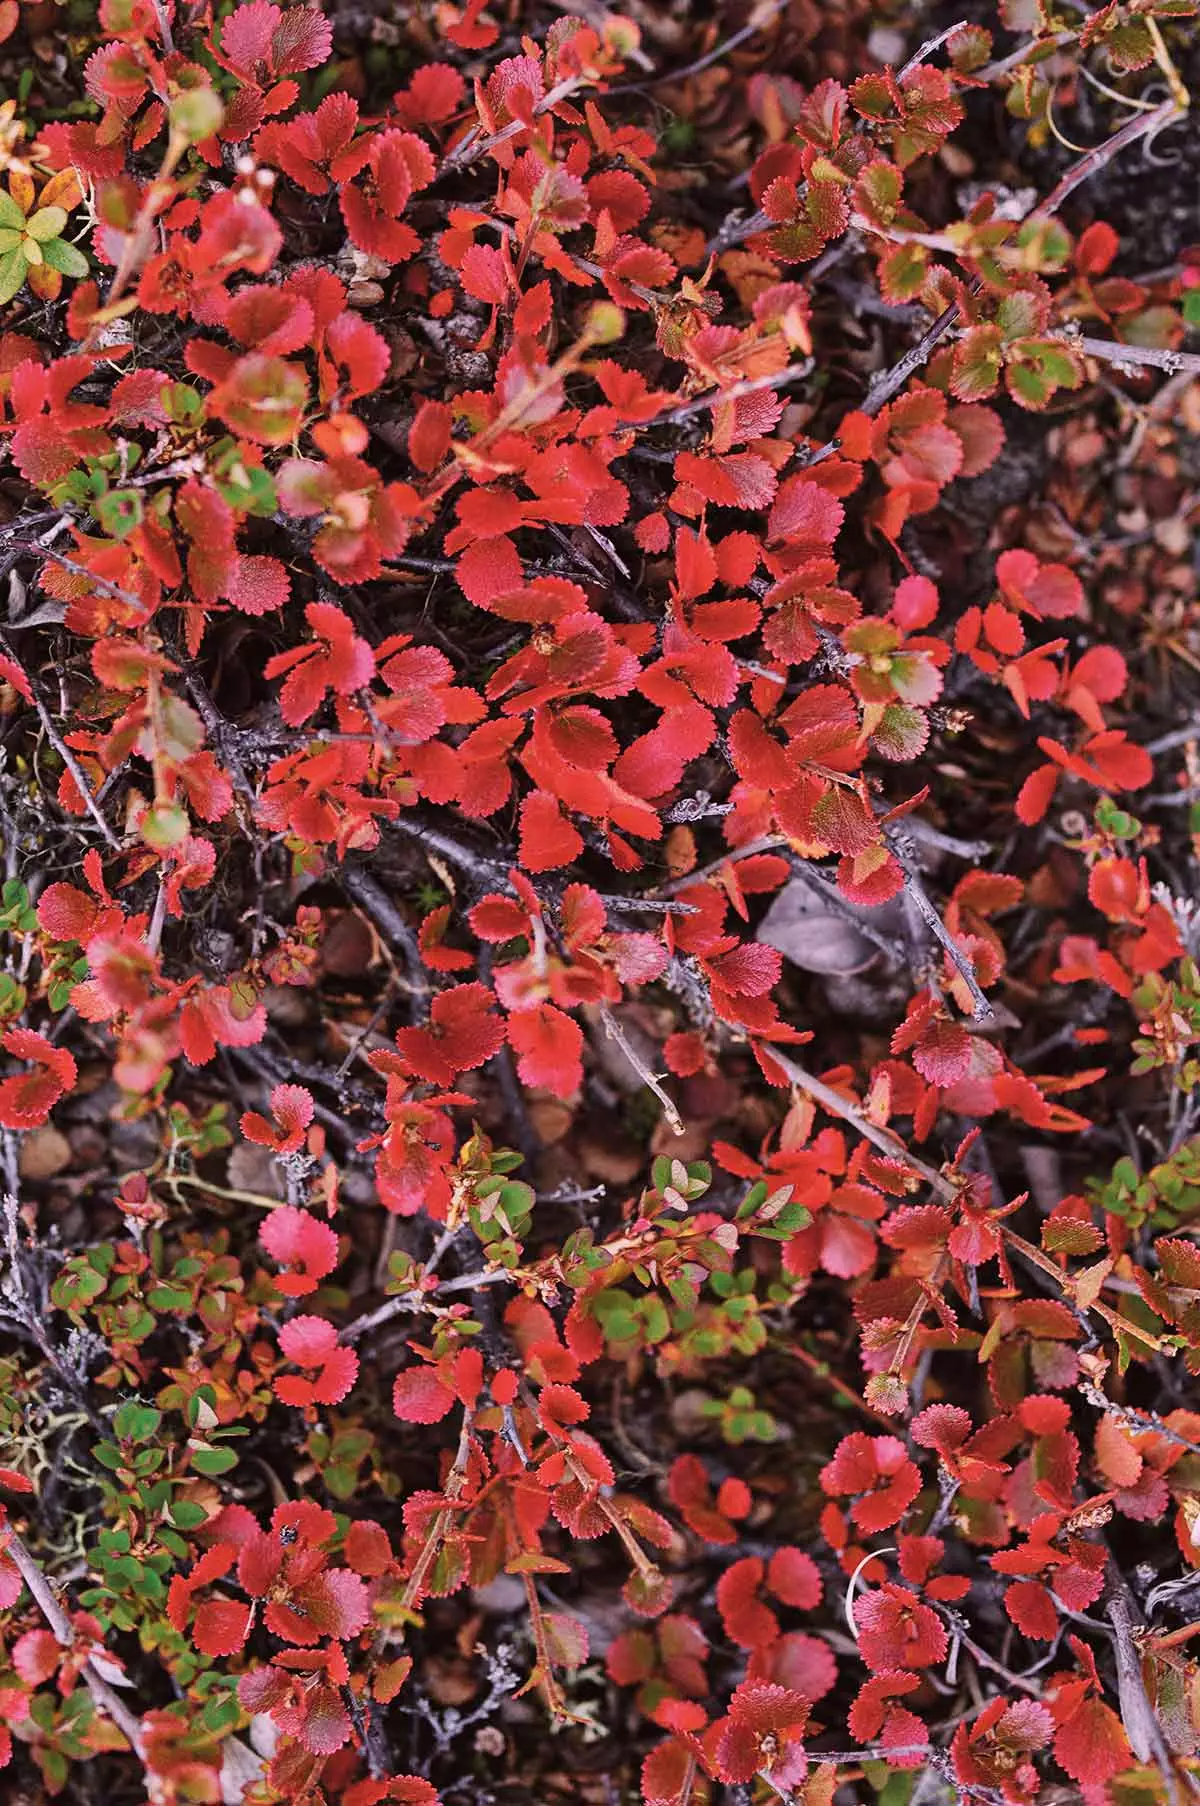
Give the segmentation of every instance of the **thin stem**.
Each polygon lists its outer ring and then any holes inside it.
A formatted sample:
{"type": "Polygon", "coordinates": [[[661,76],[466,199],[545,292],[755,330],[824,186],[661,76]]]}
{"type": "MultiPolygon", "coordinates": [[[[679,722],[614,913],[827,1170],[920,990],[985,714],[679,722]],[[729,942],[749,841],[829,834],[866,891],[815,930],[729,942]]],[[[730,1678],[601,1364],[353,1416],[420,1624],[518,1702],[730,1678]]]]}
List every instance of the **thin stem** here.
{"type": "Polygon", "coordinates": [[[950,934],[919,878],[909,863],[901,859],[905,887],[932,933],[948,955],[966,985],[974,1006],[974,1015],[977,1020],[990,1019],[994,1014],[993,1007],[979,984],[973,962],[950,934]]]}
{"type": "Polygon", "coordinates": [[[1069,30],[1063,30],[1049,37],[1034,38],[1022,44],[1006,56],[987,65],[977,73],[976,79],[981,82],[994,81],[1018,68],[1033,56],[1041,52],[1048,53],[1075,41],[1079,33],[1069,30]]]}
{"type": "Polygon", "coordinates": [[[167,0],[152,0],[152,4],[160,32],[164,53],[168,56],[173,55],[175,49],[167,7],[167,0]]]}
{"type": "Polygon", "coordinates": [[[610,94],[640,93],[652,87],[678,83],[704,71],[765,29],[786,6],[789,0],[767,0],[755,8],[748,23],[696,60],[680,69],[665,72],[643,82],[621,84],[609,90],[610,94]]]}
{"type": "Polygon", "coordinates": [[[1108,163],[1112,157],[1132,143],[1170,123],[1181,114],[1174,98],[1164,102],[1152,112],[1131,120],[1105,141],[1088,151],[1077,164],[1067,171],[1046,200],[1032,211],[1037,215],[1055,214],[1074,190],[1108,163]]]}
{"type": "MultiPolygon", "coordinates": [[[[498,131],[482,139],[470,134],[448,153],[439,171],[439,176],[466,168],[491,151],[529,128],[525,121],[516,118],[498,131]]],[[[543,115],[586,83],[587,78],[580,74],[565,78],[547,93],[534,109],[534,118],[543,115]]]]}
{"type": "Polygon", "coordinates": [[[851,1125],[889,1159],[900,1160],[947,1201],[956,1201],[958,1194],[954,1185],[931,1166],[910,1152],[899,1138],[871,1122],[856,1104],[810,1073],[791,1058],[779,1044],[767,1042],[763,1045],[769,1056],[784,1072],[792,1084],[818,1102],[830,1113],[851,1125]]]}
{"type": "Polygon", "coordinates": [[[427,993],[429,988],[420,976],[423,970],[423,962],[416,934],[383,889],[369,873],[361,868],[347,864],[341,868],[340,883],[349,896],[370,919],[389,944],[401,953],[409,972],[409,989],[427,993]]]}
{"type": "Polygon", "coordinates": [[[374,1310],[355,1319],[341,1330],[338,1341],[349,1345],[407,1311],[417,1309],[429,1300],[504,1283],[518,1283],[518,1275],[506,1269],[495,1269],[486,1273],[461,1275],[441,1283],[431,1291],[415,1289],[388,1299],[374,1310]]]}
{"type": "MultiPolygon", "coordinates": [[[[37,687],[30,677],[29,683],[34,705],[46,737],[63,762],[78,790],[86,808],[111,848],[119,851],[121,842],[105,818],[96,801],[85,773],[76,756],[61,736],[37,687]]],[[[6,643],[0,640],[0,646],[15,663],[19,663],[6,643]]]]}
{"type": "Polygon", "coordinates": [[[767,375],[741,380],[726,388],[715,389],[687,403],[640,422],[624,421],[617,423],[617,430],[630,430],[641,431],[658,424],[680,424],[697,415],[754,393],[781,388],[810,374],[813,368],[813,360],[809,358],[767,375]]]}
{"type": "Polygon", "coordinates": [[[923,63],[940,47],[970,23],[967,19],[960,19],[942,31],[938,35],[923,42],[900,70],[897,80],[902,85],[907,76],[923,63]]]}

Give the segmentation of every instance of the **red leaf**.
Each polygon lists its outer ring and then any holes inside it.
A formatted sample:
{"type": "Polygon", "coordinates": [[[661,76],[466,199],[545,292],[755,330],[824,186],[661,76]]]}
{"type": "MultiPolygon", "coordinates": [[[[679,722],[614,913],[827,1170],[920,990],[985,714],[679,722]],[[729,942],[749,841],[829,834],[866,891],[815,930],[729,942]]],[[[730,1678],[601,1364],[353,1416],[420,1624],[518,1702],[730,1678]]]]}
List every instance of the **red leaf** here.
{"type": "Polygon", "coordinates": [[[75,1060],[68,1052],[55,1046],[44,1037],[33,1030],[14,1028],[8,1030],[0,1043],[5,1051],[17,1058],[36,1062],[35,1071],[0,1081],[0,1126],[15,1130],[33,1128],[45,1122],[54,1103],[76,1083],[77,1071],[75,1060]]]}
{"type": "Polygon", "coordinates": [[[1011,1583],[1004,1595],[1004,1606],[1011,1620],[1024,1635],[1033,1639],[1050,1641],[1058,1634],[1059,1617],[1051,1595],[1041,1583],[1029,1580],[1018,1580],[1011,1583]]]}
{"type": "Polygon", "coordinates": [[[933,1449],[944,1455],[948,1455],[958,1448],[971,1432],[972,1426],[970,1414],[962,1408],[943,1404],[936,1404],[925,1408],[911,1422],[911,1436],[921,1446],[933,1449]]]}
{"type": "Polygon", "coordinates": [[[1055,1759],[1073,1780],[1100,1788],[1113,1776],[1132,1765],[1134,1757],[1120,1718],[1099,1699],[1089,1698],[1059,1729],[1054,1740],[1053,1751],[1055,1759]]]}
{"type": "Polygon", "coordinates": [[[298,1297],[315,1291],[319,1280],[334,1270],[338,1259],[338,1237],[333,1230],[308,1212],[289,1206],[270,1212],[259,1231],[259,1240],[268,1253],[282,1266],[296,1270],[277,1275],[275,1281],[276,1289],[286,1296],[298,1297]]]}
{"type": "Polygon", "coordinates": [[[771,1592],[783,1603],[801,1610],[810,1610],[819,1605],[822,1595],[822,1584],[816,1563],[805,1553],[791,1546],[786,1546],[777,1550],[769,1561],[767,1572],[767,1584],[771,1592]]]}
{"type": "Polygon", "coordinates": [[[525,1084],[546,1089],[562,1098],[570,1097],[582,1084],[582,1032],[576,1023],[562,1011],[547,1003],[540,1003],[531,1009],[515,1012],[508,1019],[508,1038],[517,1056],[519,1075],[525,1084]]]}
{"type": "Polygon", "coordinates": [[[251,1607],[238,1601],[214,1600],[205,1602],[198,1608],[192,1631],[192,1640],[200,1653],[213,1657],[232,1656],[243,1648],[249,1631],[251,1616],[251,1607]]]}
{"type": "Polygon", "coordinates": [[[556,799],[547,792],[533,791],[523,800],[520,813],[520,863],[527,870],[538,873],[566,865],[578,858],[584,849],[584,842],[576,829],[564,816],[556,799]]]}
{"type": "Polygon", "coordinates": [[[821,556],[827,553],[837,536],[844,518],[844,507],[823,486],[801,475],[789,478],[780,489],[768,517],[767,534],[769,540],[786,540],[790,550],[808,556],[821,556]]]}
{"type": "Polygon", "coordinates": [[[711,975],[727,989],[739,995],[752,996],[764,996],[779,979],[782,966],[782,955],[774,948],[759,942],[746,942],[729,952],[706,962],[711,975]]]}
{"type": "Polygon", "coordinates": [[[758,1557],[746,1557],[732,1564],[719,1579],[717,1587],[717,1603],[726,1633],[732,1641],[744,1648],[756,1648],[770,1643],[778,1634],[779,1624],[775,1614],[757,1597],[764,1578],[764,1564],[758,1557]]]}
{"type": "Polygon", "coordinates": [[[484,984],[464,984],[439,993],[432,1003],[429,1026],[397,1030],[396,1043],[406,1062],[425,1079],[442,1086],[451,1084],[459,1072],[476,1068],[492,1057],[505,1042],[505,1025],[493,1009],[495,998],[484,984]]]}

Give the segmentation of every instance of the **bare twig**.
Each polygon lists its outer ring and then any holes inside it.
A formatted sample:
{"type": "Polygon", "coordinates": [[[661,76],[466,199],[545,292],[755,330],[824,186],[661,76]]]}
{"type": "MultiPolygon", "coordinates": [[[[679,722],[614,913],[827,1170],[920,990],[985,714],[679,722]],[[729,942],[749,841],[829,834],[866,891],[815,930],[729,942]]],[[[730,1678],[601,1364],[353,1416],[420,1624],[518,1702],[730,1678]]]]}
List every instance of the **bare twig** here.
{"type": "Polygon", "coordinates": [[[903,871],[905,888],[932,933],[948,955],[966,985],[974,1006],[974,1015],[977,1020],[988,1020],[994,1015],[993,1007],[979,984],[973,962],[948,931],[911,861],[904,858],[893,845],[903,871]]]}
{"type": "Polygon", "coordinates": [[[456,867],[489,888],[508,888],[506,864],[477,853],[454,838],[417,820],[409,820],[402,815],[393,825],[400,831],[416,841],[429,853],[436,854],[449,865],[456,867]]]}
{"type": "Polygon", "coordinates": [[[624,421],[617,423],[618,430],[641,430],[657,424],[678,424],[704,412],[713,410],[724,404],[764,390],[777,390],[810,374],[814,366],[811,358],[766,375],[742,380],[726,388],[713,390],[687,403],[640,422],[624,421]]]}
{"type": "Polygon", "coordinates": [[[630,1065],[662,1105],[664,1115],[676,1135],[684,1133],[684,1124],[674,1103],[663,1088],[657,1076],[650,1071],[626,1036],[619,1022],[608,1006],[602,1004],[598,1010],[608,1036],[617,1043],[630,1065]]]}
{"type": "Polygon", "coordinates": [[[621,84],[608,90],[611,94],[637,93],[652,87],[678,83],[704,71],[765,29],[786,6],[789,0],[764,0],[755,7],[748,23],[698,59],[680,69],[668,71],[642,82],[621,84]]]}
{"type": "Polygon", "coordinates": [[[1165,1440],[1194,1454],[1200,1455],[1200,1445],[1171,1428],[1157,1412],[1145,1411],[1113,1401],[1095,1384],[1086,1380],[1079,1380],[1075,1389],[1095,1408],[1122,1423],[1135,1433],[1153,1432],[1165,1440]]]}
{"type": "Polygon", "coordinates": [[[1113,1635],[1121,1719],[1134,1754],[1141,1763],[1154,1762],[1161,1774],[1170,1806],[1178,1806],[1180,1795],[1174,1772],[1174,1761],[1161,1724],[1148,1696],[1142,1671],[1142,1659],[1136,1638],[1134,1601],[1116,1563],[1109,1554],[1107,1611],[1113,1635]]]}
{"type": "Polygon", "coordinates": [[[959,316],[958,303],[951,303],[934,321],[921,337],[897,363],[872,382],[860,410],[873,418],[902,389],[908,378],[924,365],[940,341],[955,323],[959,316]]]}
{"type": "Polygon", "coordinates": [[[1049,215],[1055,213],[1075,189],[1106,165],[1115,155],[1140,138],[1156,132],[1182,115],[1173,97],[1151,111],[1129,121],[1109,138],[1091,149],[1067,171],[1046,200],[1032,210],[1035,215],[1049,215]]]}
{"type": "MultiPolygon", "coordinates": [[[[438,177],[466,168],[497,147],[529,128],[526,122],[518,118],[494,133],[480,139],[475,132],[470,133],[447,153],[438,172],[438,177]]],[[[533,109],[535,117],[542,116],[587,83],[587,77],[577,73],[556,84],[533,109]]]]}
{"type": "Polygon", "coordinates": [[[152,5],[159,28],[164,53],[168,56],[173,55],[175,47],[169,18],[167,0],[152,0],[152,5]]]}
{"type": "Polygon", "coordinates": [[[792,1084],[818,1102],[832,1115],[848,1123],[889,1159],[901,1161],[948,1202],[957,1200],[957,1189],[945,1176],[910,1151],[899,1137],[871,1122],[862,1112],[858,1105],[803,1068],[777,1043],[765,1043],[765,1049],[769,1056],[784,1072],[792,1084]]]}
{"type": "Polygon", "coordinates": [[[68,571],[83,578],[99,592],[135,608],[141,609],[141,600],[131,592],[91,571],[88,567],[54,549],[43,541],[32,543],[13,544],[12,549],[25,555],[44,558],[49,558],[68,571]]]}
{"type": "Polygon", "coordinates": [[[1077,351],[1087,356],[1110,363],[1119,369],[1125,368],[1131,370],[1142,366],[1157,368],[1171,375],[1186,374],[1200,374],[1200,354],[1150,346],[1129,345],[1119,341],[1064,334],[1065,342],[1077,351]]]}
{"type": "Polygon", "coordinates": [[[1031,39],[1023,43],[1005,57],[995,60],[977,72],[976,79],[981,82],[991,82],[1015,70],[1035,55],[1047,54],[1076,40],[1078,33],[1070,30],[1062,30],[1051,36],[1031,39]]]}
{"type": "Polygon", "coordinates": [[[939,48],[968,25],[969,21],[963,19],[955,22],[937,35],[923,42],[900,70],[897,80],[902,84],[907,76],[923,63],[939,48]]]}
{"type": "MultiPolygon", "coordinates": [[[[344,1344],[352,1343],[404,1313],[416,1309],[430,1300],[504,1283],[516,1283],[516,1276],[506,1270],[496,1269],[486,1273],[463,1275],[443,1282],[431,1291],[411,1290],[388,1299],[373,1311],[353,1320],[339,1332],[339,1341],[344,1344]]],[[[432,1258],[426,1272],[432,1270],[432,1258]]]]}
{"type": "Polygon", "coordinates": [[[401,953],[409,970],[409,988],[425,994],[429,988],[421,976],[424,966],[416,934],[376,880],[364,869],[347,864],[340,869],[339,880],[346,893],[369,917],[388,943],[401,953]]]}

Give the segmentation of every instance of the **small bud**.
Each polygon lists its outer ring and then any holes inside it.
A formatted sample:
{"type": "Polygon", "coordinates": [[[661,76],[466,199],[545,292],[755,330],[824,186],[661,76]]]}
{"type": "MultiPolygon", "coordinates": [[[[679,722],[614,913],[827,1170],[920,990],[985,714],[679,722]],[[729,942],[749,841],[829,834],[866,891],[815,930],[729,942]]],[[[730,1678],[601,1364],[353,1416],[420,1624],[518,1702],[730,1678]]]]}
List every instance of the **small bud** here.
{"type": "Polygon", "coordinates": [[[177,94],[171,102],[169,108],[169,126],[173,136],[184,139],[189,143],[198,143],[210,137],[218,131],[224,119],[224,107],[219,97],[211,87],[205,86],[177,94]]]}
{"type": "Polygon", "coordinates": [[[623,311],[611,300],[594,303],[590,309],[585,323],[583,337],[594,345],[612,343],[622,338],[626,326],[623,311]]]}

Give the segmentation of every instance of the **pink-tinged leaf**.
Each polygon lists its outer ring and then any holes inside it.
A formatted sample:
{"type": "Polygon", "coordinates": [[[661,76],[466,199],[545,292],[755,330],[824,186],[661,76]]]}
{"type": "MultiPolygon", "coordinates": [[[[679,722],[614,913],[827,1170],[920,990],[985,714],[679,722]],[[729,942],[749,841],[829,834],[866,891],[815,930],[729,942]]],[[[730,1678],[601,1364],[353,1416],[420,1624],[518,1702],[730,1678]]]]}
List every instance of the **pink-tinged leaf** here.
{"type": "Polygon", "coordinates": [[[338,1237],[330,1227],[307,1212],[287,1205],[269,1214],[258,1232],[262,1247],[282,1266],[296,1270],[276,1275],[275,1287],[286,1296],[298,1297],[316,1290],[319,1280],[334,1270],[338,1259],[338,1237]]]}
{"type": "Polygon", "coordinates": [[[62,942],[75,941],[83,944],[88,938],[100,911],[94,898],[65,882],[57,882],[50,885],[42,892],[37,905],[38,924],[53,940],[62,942]]]}
{"type": "Polygon", "coordinates": [[[300,1365],[311,1366],[320,1364],[327,1359],[337,1345],[337,1332],[332,1324],[321,1318],[310,1315],[298,1315],[283,1326],[279,1336],[280,1347],[286,1358],[300,1365]]]}
{"type": "Polygon", "coordinates": [[[393,1406],[396,1416],[407,1422],[429,1424],[438,1422],[447,1415],[456,1402],[455,1393],[442,1383],[435,1369],[423,1365],[404,1370],[396,1376],[393,1391],[393,1406]]]}

